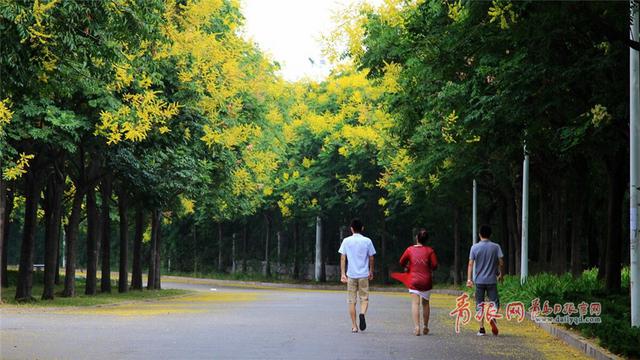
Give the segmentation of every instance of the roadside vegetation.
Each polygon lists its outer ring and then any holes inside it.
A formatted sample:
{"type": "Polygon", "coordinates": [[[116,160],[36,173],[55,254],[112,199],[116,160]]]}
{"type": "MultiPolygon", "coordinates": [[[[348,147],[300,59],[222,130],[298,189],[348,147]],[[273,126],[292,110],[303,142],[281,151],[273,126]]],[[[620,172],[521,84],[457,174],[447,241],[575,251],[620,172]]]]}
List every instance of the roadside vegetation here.
{"type": "MultiPolygon", "coordinates": [[[[2,304],[9,305],[17,305],[21,307],[56,307],[79,306],[91,306],[115,304],[134,301],[145,301],[156,300],[185,295],[190,293],[190,291],[174,289],[150,290],[133,291],[122,293],[108,293],[98,292],[94,295],[79,294],[74,297],[65,297],[57,296],[52,300],[43,300],[35,298],[28,302],[23,301],[19,302],[15,300],[15,295],[17,280],[17,271],[9,271],[8,275],[9,279],[9,286],[2,291],[2,304]]],[[[43,291],[43,272],[36,272],[34,275],[34,291],[43,291]]],[[[57,295],[61,294],[64,289],[64,285],[57,285],[54,290],[57,295]]],[[[79,285],[84,286],[85,278],[77,278],[76,281],[79,285]]]]}

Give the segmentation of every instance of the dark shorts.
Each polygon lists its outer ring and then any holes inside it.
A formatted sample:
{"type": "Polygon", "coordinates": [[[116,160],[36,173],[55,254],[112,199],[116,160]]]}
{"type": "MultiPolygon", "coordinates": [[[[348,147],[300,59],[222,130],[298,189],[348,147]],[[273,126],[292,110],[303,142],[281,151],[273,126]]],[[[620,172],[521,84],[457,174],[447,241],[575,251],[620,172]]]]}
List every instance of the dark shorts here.
{"type": "Polygon", "coordinates": [[[486,301],[495,303],[496,309],[499,309],[499,299],[497,287],[497,284],[476,284],[475,298],[476,302],[476,311],[480,311],[480,304],[486,301]],[[486,294],[486,299],[484,298],[486,294]]]}

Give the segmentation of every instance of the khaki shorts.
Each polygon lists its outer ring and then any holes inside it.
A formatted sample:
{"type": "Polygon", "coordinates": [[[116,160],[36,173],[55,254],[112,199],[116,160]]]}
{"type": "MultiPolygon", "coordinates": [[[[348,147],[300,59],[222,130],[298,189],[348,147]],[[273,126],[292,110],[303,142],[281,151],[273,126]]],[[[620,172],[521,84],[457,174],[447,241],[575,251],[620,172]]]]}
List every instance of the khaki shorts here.
{"type": "Polygon", "coordinates": [[[358,296],[360,303],[368,302],[369,294],[369,279],[367,278],[353,279],[355,278],[348,278],[347,287],[348,293],[347,304],[356,304],[356,294],[358,296]]]}

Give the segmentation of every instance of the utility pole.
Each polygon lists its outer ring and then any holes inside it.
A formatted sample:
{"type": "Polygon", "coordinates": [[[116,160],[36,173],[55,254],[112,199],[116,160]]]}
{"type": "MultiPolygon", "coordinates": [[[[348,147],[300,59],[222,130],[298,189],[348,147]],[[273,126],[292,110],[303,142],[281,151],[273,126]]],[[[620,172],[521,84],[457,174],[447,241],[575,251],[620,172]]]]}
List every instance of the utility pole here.
{"type": "MultiPolygon", "coordinates": [[[[640,200],[640,172],[638,167],[640,148],[640,127],[639,112],[640,108],[639,59],[639,52],[631,47],[629,48],[630,54],[630,286],[631,308],[631,326],[640,327],[640,232],[639,226],[640,200]]],[[[634,1],[630,1],[631,15],[631,24],[630,38],[634,41],[638,41],[639,29],[639,24],[638,4],[634,1]]]]}
{"type": "Polygon", "coordinates": [[[314,270],[315,274],[314,278],[318,283],[321,279],[322,261],[322,219],[319,215],[316,218],[316,230],[315,253],[315,266],[314,270]]]}
{"type": "MultiPolygon", "coordinates": [[[[4,223],[5,217],[6,205],[7,207],[6,200],[6,187],[4,179],[0,179],[0,254],[1,254],[6,242],[4,238],[4,232],[5,234],[4,228],[8,225],[4,223]]],[[[7,285],[3,283],[0,287],[0,303],[2,303],[1,291],[3,286],[7,285]]],[[[2,256],[0,256],[0,269],[5,265],[2,262],[2,256]]],[[[12,204],[8,206],[14,206],[12,204]]]]}
{"type": "Polygon", "coordinates": [[[477,224],[477,186],[476,181],[477,180],[473,179],[473,190],[472,211],[472,244],[476,244],[477,240],[478,225],[477,224]]]}
{"type": "MultiPolygon", "coordinates": [[[[477,213],[477,184],[475,179],[473,179],[473,187],[472,210],[472,245],[477,243],[478,236],[477,213]]],[[[475,283],[476,275],[476,264],[474,260],[473,269],[473,280],[475,283]]]]}
{"type": "Polygon", "coordinates": [[[522,217],[521,222],[522,226],[521,231],[521,265],[520,269],[521,277],[521,282],[522,286],[526,282],[528,275],[528,217],[529,205],[528,207],[529,199],[529,157],[525,144],[524,146],[523,176],[522,181],[522,217]]]}

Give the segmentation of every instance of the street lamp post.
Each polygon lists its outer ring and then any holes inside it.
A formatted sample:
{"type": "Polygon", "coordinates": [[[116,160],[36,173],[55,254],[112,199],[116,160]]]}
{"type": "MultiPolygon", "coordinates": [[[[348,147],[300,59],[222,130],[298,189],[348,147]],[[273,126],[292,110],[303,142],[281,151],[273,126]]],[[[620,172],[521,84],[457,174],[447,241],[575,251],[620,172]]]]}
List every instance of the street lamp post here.
{"type": "Polygon", "coordinates": [[[522,217],[521,222],[522,226],[521,231],[521,262],[520,271],[521,279],[520,279],[522,286],[526,282],[528,274],[528,208],[529,198],[528,194],[529,186],[529,157],[525,144],[524,149],[523,174],[522,183],[522,217]]]}
{"type": "MultiPolygon", "coordinates": [[[[472,210],[472,244],[476,244],[478,236],[477,234],[478,230],[477,221],[477,184],[475,179],[473,179],[473,187],[472,210]]],[[[476,267],[474,261],[473,268],[473,280],[475,283],[476,275],[476,267]]]]}

